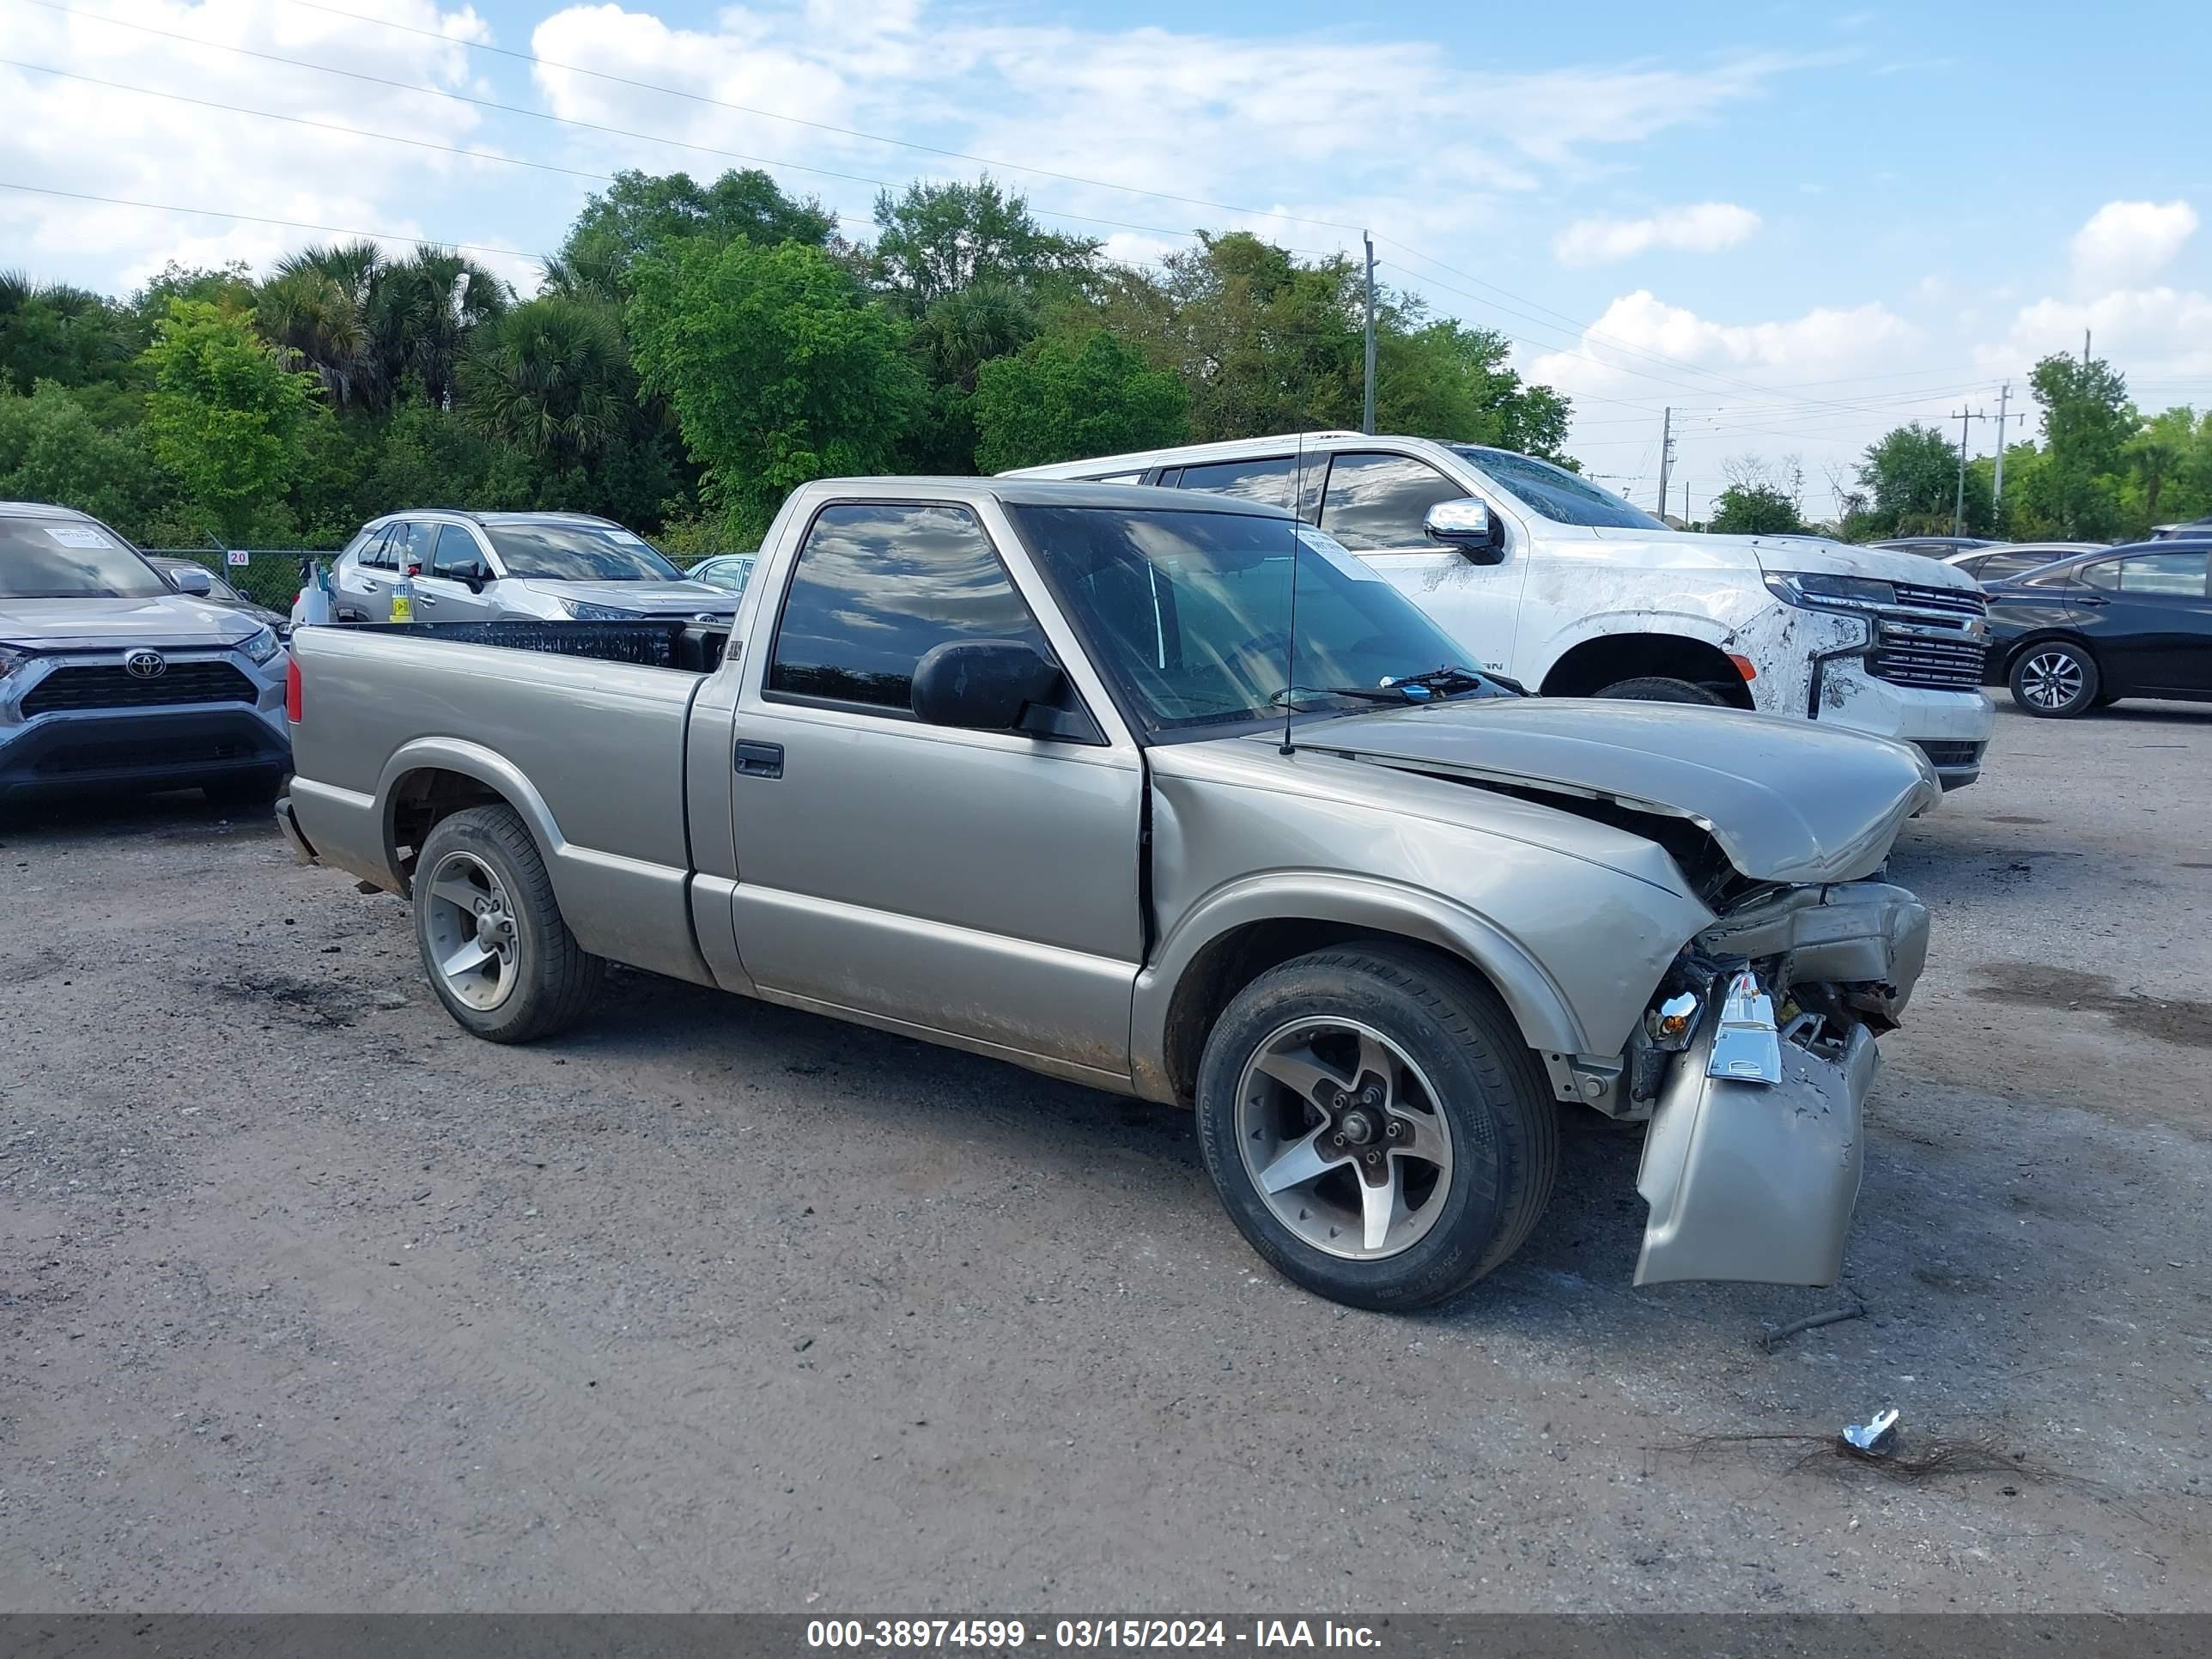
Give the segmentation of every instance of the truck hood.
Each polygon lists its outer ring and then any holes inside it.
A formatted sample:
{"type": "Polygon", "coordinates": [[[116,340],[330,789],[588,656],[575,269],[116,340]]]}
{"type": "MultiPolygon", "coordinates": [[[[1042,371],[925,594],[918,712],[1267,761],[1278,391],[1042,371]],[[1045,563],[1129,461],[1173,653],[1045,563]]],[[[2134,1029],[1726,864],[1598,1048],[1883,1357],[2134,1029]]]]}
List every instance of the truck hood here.
{"type": "Polygon", "coordinates": [[[1763,882],[1813,883],[1860,879],[1880,867],[1905,820],[1940,799],[1940,786],[1925,759],[1901,743],[1779,717],[1685,705],[1589,699],[1495,698],[1341,717],[1299,729],[1297,746],[1383,765],[1555,796],[1566,811],[1579,799],[1687,820],[1707,831],[1741,876],[1763,882]]]}
{"type": "Polygon", "coordinates": [[[1642,544],[1674,563],[1850,576],[1979,592],[1972,579],[1939,560],[1896,550],[1859,546],[1813,536],[1735,536],[1695,532],[1668,533],[1601,527],[1591,533],[1606,542],[1642,544]]]}
{"type": "Polygon", "coordinates": [[[263,624],[236,610],[175,594],[137,599],[91,598],[48,599],[0,599],[0,641],[40,650],[152,646],[222,647],[239,643],[254,634],[263,624]]]}
{"type": "Polygon", "coordinates": [[[516,584],[532,593],[634,611],[641,616],[691,616],[709,611],[726,617],[736,611],[736,597],[728,591],[702,582],[685,580],[639,581],[602,581],[520,579],[516,584]]]}

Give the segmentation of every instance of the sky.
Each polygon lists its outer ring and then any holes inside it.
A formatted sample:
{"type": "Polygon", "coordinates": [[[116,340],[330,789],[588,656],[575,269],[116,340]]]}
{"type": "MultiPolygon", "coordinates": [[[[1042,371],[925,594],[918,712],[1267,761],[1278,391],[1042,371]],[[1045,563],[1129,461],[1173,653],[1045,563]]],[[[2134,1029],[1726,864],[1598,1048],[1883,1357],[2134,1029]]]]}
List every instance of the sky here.
{"type": "Polygon", "coordinates": [[[1938,422],[1980,454],[1995,447],[2002,387],[2014,441],[2034,431],[2025,375],[2039,356],[2081,349],[2085,327],[2145,408],[2212,405],[2212,174],[2203,68],[2212,58],[2212,8],[2197,0],[2080,9],[2036,0],[1996,5],[1466,6],[1097,0],[1049,6],[925,0],[812,0],[721,7],[685,0],[0,0],[0,266],[121,293],[168,264],[268,263],[300,243],[356,231],[464,245],[526,292],[582,202],[619,167],[695,173],[762,165],[794,193],[819,197],[861,239],[878,187],[990,172],[1054,228],[1101,235],[1115,257],[1154,261],[1202,228],[1243,228],[1316,255],[1376,241],[1379,282],[1513,338],[1516,367],[1574,397],[1570,453],[1643,505],[1656,503],[1662,410],[1675,410],[1671,510],[1704,517],[1733,465],[1802,477],[1805,511],[1823,517],[1867,442],[1905,418],[1938,422]]]}

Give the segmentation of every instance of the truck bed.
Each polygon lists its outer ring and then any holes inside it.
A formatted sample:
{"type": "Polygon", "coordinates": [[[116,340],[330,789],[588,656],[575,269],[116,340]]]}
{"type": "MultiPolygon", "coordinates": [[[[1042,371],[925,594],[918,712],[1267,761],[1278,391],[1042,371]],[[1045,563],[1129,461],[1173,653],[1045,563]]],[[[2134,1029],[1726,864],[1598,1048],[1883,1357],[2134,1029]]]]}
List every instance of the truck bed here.
{"type": "Polygon", "coordinates": [[[720,665],[731,629],[672,619],[641,618],[621,622],[523,619],[473,623],[343,623],[330,625],[343,632],[441,641],[708,674],[720,665]]]}

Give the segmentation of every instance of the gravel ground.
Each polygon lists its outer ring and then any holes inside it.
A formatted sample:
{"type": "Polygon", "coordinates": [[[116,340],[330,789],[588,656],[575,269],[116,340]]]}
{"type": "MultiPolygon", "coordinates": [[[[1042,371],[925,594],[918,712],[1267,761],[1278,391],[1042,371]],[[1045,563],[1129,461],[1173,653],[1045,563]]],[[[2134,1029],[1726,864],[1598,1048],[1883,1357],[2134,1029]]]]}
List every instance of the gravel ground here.
{"type": "Polygon", "coordinates": [[[2212,709],[2126,705],[2075,725],[2002,714],[1988,779],[1905,833],[1894,870],[1936,909],[1934,958],[1879,1085],[1846,1287],[1629,1286],[1641,1221],[1633,1134],[1573,1118],[1561,1194],[1522,1255],[1455,1305],[1417,1319],[1361,1315],[1305,1297],[1259,1269],[1211,1198],[1186,1119],[905,1041],[627,974],[586,1030],[525,1051],[461,1036],[422,980],[402,905],[289,861],[270,829],[179,799],[0,823],[0,1610],[1179,1611],[1188,1609],[2212,1609],[2212,1318],[2205,1215],[2212,1205],[2212,709]],[[1844,1465],[1820,1443],[1886,1402],[1903,1409],[1906,1451],[1961,1443],[1949,1468],[1911,1482],[1844,1465]],[[1761,1350],[1763,1332],[1857,1297],[1868,1313],[1761,1350]]]}

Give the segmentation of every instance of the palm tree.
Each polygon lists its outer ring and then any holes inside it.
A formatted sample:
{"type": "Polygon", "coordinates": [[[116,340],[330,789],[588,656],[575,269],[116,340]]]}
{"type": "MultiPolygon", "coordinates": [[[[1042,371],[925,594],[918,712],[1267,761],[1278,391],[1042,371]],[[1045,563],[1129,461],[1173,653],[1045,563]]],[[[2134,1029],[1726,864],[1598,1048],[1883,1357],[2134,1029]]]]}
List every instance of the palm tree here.
{"type": "Polygon", "coordinates": [[[635,386],[617,314],[611,305],[595,300],[550,295],[527,301],[474,331],[458,367],[459,415],[482,434],[566,466],[589,462],[622,432],[635,406],[635,386]]]}
{"type": "Polygon", "coordinates": [[[341,278],[312,264],[289,260],[258,291],[255,314],[261,333],[289,358],[316,371],[332,404],[341,409],[375,401],[377,388],[361,305],[353,289],[341,278]]]}
{"type": "Polygon", "coordinates": [[[456,252],[428,246],[376,275],[365,319],[387,386],[396,387],[407,376],[417,378],[434,406],[451,406],[457,365],[471,331],[506,313],[512,297],[507,285],[489,270],[456,252]]]}

